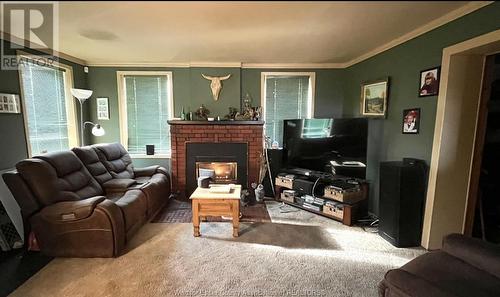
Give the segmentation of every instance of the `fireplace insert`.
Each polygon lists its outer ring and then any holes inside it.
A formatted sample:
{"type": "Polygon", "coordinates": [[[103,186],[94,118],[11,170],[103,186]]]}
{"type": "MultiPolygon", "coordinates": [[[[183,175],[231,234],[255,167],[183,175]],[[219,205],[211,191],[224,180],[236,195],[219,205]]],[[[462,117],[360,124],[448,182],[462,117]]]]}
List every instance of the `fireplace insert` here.
{"type": "Polygon", "coordinates": [[[196,169],[196,180],[200,175],[200,170],[212,170],[215,174],[214,181],[212,182],[221,184],[236,183],[238,179],[237,178],[237,162],[196,162],[195,171],[196,169]]]}

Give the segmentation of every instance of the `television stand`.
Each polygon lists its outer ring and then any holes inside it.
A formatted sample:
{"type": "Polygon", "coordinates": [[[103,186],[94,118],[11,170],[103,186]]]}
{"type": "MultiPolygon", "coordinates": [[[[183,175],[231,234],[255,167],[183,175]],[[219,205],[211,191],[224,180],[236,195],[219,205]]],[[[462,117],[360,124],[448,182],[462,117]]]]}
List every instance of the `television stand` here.
{"type": "MultiPolygon", "coordinates": [[[[311,181],[306,177],[308,176],[291,179],[281,176],[275,178],[275,199],[286,204],[317,214],[332,219],[342,222],[344,225],[351,226],[359,219],[367,215],[368,182],[364,181],[359,181],[359,185],[354,188],[347,189],[348,183],[345,188],[339,187],[339,181],[350,179],[346,177],[333,177],[324,182],[324,188],[321,195],[313,195],[312,190],[306,189],[304,193],[300,191],[305,187],[301,186],[311,181]],[[306,200],[317,199],[318,202],[323,201],[323,205],[307,202],[306,200]],[[291,190],[296,191],[297,195],[292,197],[284,191],[291,190]]],[[[340,184],[345,184],[341,181],[340,184]]]]}

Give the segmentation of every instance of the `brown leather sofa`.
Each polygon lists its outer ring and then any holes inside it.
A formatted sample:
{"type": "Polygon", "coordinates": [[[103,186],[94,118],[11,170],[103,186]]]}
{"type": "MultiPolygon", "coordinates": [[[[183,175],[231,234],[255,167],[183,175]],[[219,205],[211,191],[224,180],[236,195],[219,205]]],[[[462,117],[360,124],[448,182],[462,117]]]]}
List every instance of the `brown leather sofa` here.
{"type": "Polygon", "coordinates": [[[126,243],[142,225],[154,216],[168,200],[170,193],[170,183],[167,171],[158,165],[140,169],[134,168],[130,157],[121,144],[115,143],[75,148],[71,151],[65,151],[46,154],[21,161],[16,166],[16,171],[4,173],[3,178],[20,206],[26,230],[26,237],[32,231],[42,252],[46,255],[64,257],[112,257],[120,255],[126,243]]]}
{"type": "Polygon", "coordinates": [[[500,246],[492,244],[476,239],[457,234],[451,234],[444,238],[442,250],[429,252],[414,259],[398,269],[388,271],[379,286],[379,295],[386,297],[494,297],[500,296],[500,246]]]}

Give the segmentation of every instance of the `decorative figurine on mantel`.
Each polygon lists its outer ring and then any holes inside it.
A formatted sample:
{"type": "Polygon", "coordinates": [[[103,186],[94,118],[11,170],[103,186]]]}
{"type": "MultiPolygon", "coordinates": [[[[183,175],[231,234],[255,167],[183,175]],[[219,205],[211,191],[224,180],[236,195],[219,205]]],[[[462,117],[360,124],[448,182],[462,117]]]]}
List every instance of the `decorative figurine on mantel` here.
{"type": "Polygon", "coordinates": [[[237,113],[235,116],[236,121],[237,120],[260,120],[262,115],[262,107],[252,107],[250,103],[251,102],[251,98],[249,94],[247,93],[244,100],[244,106],[241,113],[237,113]]]}
{"type": "Polygon", "coordinates": [[[196,117],[199,119],[208,120],[208,116],[210,113],[210,111],[202,104],[197,110],[195,113],[196,117]]]}
{"type": "Polygon", "coordinates": [[[235,118],[238,113],[238,109],[233,107],[229,107],[229,112],[226,116],[225,114],[225,119],[230,120],[235,120],[235,118]]]}

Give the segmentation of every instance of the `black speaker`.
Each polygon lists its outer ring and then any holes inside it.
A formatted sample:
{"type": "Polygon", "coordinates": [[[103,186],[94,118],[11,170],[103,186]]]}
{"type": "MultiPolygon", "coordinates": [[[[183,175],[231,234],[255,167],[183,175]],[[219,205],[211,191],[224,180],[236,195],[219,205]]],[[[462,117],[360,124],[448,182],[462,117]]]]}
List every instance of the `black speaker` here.
{"type": "Polygon", "coordinates": [[[146,145],[146,155],[154,155],[155,153],[155,145],[146,145]]]}
{"type": "MultiPolygon", "coordinates": [[[[267,149],[267,153],[269,161],[271,172],[272,183],[274,186],[276,176],[281,170],[283,166],[283,149],[267,149]]],[[[265,194],[265,196],[270,197],[274,197],[272,188],[271,183],[269,177],[269,172],[270,171],[266,170],[266,174],[264,178],[263,183],[265,194]]]]}
{"type": "Polygon", "coordinates": [[[423,220],[424,204],[426,192],[427,180],[427,166],[423,160],[411,159],[403,159],[403,161],[387,162],[382,162],[380,166],[379,225],[379,235],[397,247],[407,247],[420,246],[423,220]]]}

